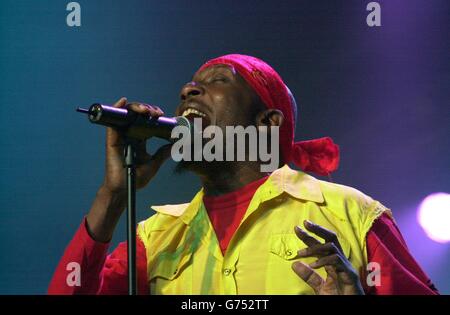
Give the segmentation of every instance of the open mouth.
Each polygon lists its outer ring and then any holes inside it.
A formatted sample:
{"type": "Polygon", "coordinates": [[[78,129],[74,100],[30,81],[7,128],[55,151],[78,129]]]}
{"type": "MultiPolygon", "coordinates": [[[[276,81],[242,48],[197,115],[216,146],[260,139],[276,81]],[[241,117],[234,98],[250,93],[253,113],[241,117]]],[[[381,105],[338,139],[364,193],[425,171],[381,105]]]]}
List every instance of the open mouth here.
{"type": "Polygon", "coordinates": [[[203,128],[207,127],[210,123],[210,120],[206,114],[206,113],[203,112],[197,109],[190,107],[188,107],[183,111],[181,116],[186,117],[189,121],[194,122],[194,119],[201,119],[203,128]]]}

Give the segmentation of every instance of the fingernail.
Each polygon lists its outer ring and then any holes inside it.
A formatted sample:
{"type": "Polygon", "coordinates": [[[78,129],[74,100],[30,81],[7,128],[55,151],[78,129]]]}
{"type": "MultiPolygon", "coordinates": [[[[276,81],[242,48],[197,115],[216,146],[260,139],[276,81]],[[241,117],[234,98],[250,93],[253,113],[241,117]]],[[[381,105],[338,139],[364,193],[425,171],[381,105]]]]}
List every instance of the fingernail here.
{"type": "Polygon", "coordinates": [[[305,254],[307,252],[303,249],[302,249],[298,251],[297,254],[299,256],[301,256],[305,254]]]}
{"type": "Polygon", "coordinates": [[[312,221],[306,220],[305,219],[305,223],[309,225],[314,225],[314,223],[310,222],[312,221]]]}

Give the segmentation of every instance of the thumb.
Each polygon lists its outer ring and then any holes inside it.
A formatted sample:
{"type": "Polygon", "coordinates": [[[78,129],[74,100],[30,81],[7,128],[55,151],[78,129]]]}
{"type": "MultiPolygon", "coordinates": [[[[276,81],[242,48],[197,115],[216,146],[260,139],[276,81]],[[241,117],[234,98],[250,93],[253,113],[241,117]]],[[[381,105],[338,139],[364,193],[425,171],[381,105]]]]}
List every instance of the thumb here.
{"type": "Polygon", "coordinates": [[[170,157],[171,149],[172,144],[170,143],[160,147],[152,156],[150,162],[151,162],[151,166],[152,172],[156,172],[165,161],[170,157]]]}

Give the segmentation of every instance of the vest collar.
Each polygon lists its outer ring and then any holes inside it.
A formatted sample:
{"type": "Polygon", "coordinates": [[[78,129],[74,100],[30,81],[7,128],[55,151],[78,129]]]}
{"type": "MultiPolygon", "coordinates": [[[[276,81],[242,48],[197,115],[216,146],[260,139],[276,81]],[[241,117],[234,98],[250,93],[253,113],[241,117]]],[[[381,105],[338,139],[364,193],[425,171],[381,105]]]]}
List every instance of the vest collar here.
{"type": "MultiPolygon", "coordinates": [[[[266,200],[274,198],[285,192],[295,198],[307,201],[311,201],[317,203],[323,203],[324,201],[323,195],[320,186],[319,180],[301,171],[293,170],[287,165],[285,165],[272,173],[264,184],[260,186],[255,194],[264,195],[266,200]]],[[[184,223],[189,224],[196,214],[202,205],[202,201],[204,193],[203,188],[202,188],[189,203],[168,205],[152,206],[151,208],[157,212],[180,218],[184,223]]]]}

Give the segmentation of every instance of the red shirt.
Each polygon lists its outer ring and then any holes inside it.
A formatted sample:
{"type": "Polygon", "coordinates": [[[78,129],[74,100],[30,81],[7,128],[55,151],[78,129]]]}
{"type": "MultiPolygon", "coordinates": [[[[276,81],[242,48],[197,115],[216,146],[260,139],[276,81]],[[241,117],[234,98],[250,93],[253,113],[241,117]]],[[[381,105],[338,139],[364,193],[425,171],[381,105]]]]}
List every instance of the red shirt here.
{"type": "Polygon", "coordinates": [[[268,176],[267,176],[249,184],[244,187],[233,192],[214,197],[210,196],[204,196],[203,199],[204,204],[215,232],[222,252],[224,254],[232,237],[239,226],[241,221],[244,216],[252,198],[257,189],[267,180],[268,176]]]}
{"type": "MultiPolygon", "coordinates": [[[[127,249],[124,241],[107,257],[108,244],[96,242],[89,235],[86,228],[86,223],[84,219],[78,230],[66,249],[64,254],[57,267],[48,290],[48,294],[127,294],[127,249]],[[66,266],[71,262],[79,262],[81,272],[81,287],[66,285],[66,279],[71,270],[66,270],[66,266]]],[[[416,294],[420,295],[433,294],[439,293],[410,253],[402,236],[396,225],[388,215],[384,214],[375,221],[366,238],[368,261],[377,261],[381,267],[381,286],[364,287],[366,294],[388,295],[403,294],[416,294]]],[[[221,249],[224,254],[234,233],[238,227],[242,219],[254,193],[267,178],[267,176],[234,192],[216,197],[204,197],[204,203],[217,236],[221,249]]],[[[138,237],[137,242],[137,260],[138,294],[148,294],[146,250],[142,242],[138,237]]]]}

